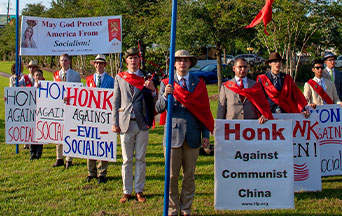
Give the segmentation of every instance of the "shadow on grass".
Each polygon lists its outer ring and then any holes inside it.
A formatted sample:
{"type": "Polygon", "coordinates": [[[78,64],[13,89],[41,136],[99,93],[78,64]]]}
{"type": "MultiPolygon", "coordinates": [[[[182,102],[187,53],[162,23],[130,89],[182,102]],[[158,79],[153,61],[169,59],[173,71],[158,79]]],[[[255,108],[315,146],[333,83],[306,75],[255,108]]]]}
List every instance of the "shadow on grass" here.
{"type": "Polygon", "coordinates": [[[339,178],[338,179],[334,178],[333,179],[330,175],[330,177],[322,177],[322,183],[326,182],[328,183],[337,182],[335,183],[339,182],[342,182],[342,176],[338,176],[339,178]]]}
{"type": "Polygon", "coordinates": [[[160,153],[148,153],[146,154],[146,158],[151,157],[164,158],[164,154],[162,152],[160,153]]]}
{"type": "Polygon", "coordinates": [[[296,193],[295,196],[296,198],[301,199],[317,199],[331,198],[335,198],[340,199],[341,197],[341,195],[342,189],[324,189],[320,192],[304,192],[296,193]]]}

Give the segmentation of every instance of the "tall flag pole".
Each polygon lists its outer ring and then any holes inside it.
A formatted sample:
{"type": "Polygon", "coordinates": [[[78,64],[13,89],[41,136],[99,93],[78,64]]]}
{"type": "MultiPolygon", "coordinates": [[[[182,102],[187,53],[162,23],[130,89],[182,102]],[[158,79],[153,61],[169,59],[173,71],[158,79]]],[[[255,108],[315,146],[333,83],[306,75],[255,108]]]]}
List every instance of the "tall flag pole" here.
{"type": "Polygon", "coordinates": [[[266,2],[264,6],[261,11],[260,11],[252,22],[247,26],[244,28],[251,28],[255,27],[258,24],[263,20],[264,26],[264,30],[265,34],[269,36],[268,32],[266,30],[267,25],[272,19],[272,5],[274,1],[275,0],[266,0],[266,2]]]}
{"type": "MultiPolygon", "coordinates": [[[[15,60],[16,66],[15,65],[16,73],[16,87],[18,87],[18,79],[20,75],[20,66],[21,66],[19,62],[19,0],[16,0],[16,62],[15,60]]],[[[16,144],[16,154],[20,153],[19,152],[19,146],[20,145],[16,144]]]]}
{"type": "MultiPolygon", "coordinates": [[[[167,117],[167,126],[166,141],[165,164],[165,173],[164,196],[164,206],[163,215],[166,216],[168,215],[169,199],[169,195],[170,173],[170,154],[171,148],[172,126],[173,104],[174,102],[173,95],[169,94],[167,100],[168,98],[167,117]]],[[[173,0],[172,3],[172,14],[171,27],[171,31],[170,40],[171,38],[170,47],[170,51],[169,72],[169,82],[173,87],[174,81],[174,73],[175,51],[176,33],[177,11],[177,0],[173,0]]]]}

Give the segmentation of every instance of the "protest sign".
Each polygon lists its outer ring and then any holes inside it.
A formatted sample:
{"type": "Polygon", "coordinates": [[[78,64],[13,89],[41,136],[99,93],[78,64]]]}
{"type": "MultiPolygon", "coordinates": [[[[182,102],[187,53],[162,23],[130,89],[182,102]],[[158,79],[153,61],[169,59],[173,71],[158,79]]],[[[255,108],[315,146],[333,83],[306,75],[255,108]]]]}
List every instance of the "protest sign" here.
{"type": "Polygon", "coordinates": [[[321,191],[322,189],[321,181],[320,158],[320,151],[318,137],[319,139],[319,130],[318,115],[312,115],[306,120],[303,115],[298,113],[288,113],[284,114],[272,114],[275,119],[293,119],[293,131],[294,171],[295,191],[321,191]]]}
{"type": "Polygon", "coordinates": [[[293,169],[293,154],[292,121],[288,120],[275,120],[269,121],[264,124],[259,124],[257,120],[215,120],[215,209],[222,209],[240,210],[251,209],[265,209],[288,208],[294,208],[294,192],[293,169]]]}
{"type": "Polygon", "coordinates": [[[4,97],[6,97],[5,105],[6,133],[6,144],[31,144],[36,143],[35,138],[35,130],[36,108],[36,88],[24,87],[15,87],[17,88],[5,87],[4,97]]]}
{"type": "Polygon", "coordinates": [[[120,53],[122,49],[122,21],[121,16],[93,17],[81,18],[64,18],[60,19],[40,17],[36,17],[22,16],[20,52],[20,55],[60,55],[66,53],[70,55],[83,55],[103,53],[120,53]]]}
{"type": "Polygon", "coordinates": [[[63,133],[64,123],[64,102],[63,100],[66,95],[66,87],[70,87],[75,86],[82,87],[83,83],[62,82],[44,81],[39,81],[40,85],[36,92],[37,104],[36,134],[36,140],[40,142],[41,141],[45,141],[49,143],[55,143],[59,144],[63,143],[64,137],[63,133]]]}
{"type": "Polygon", "coordinates": [[[111,161],[116,162],[116,157],[117,138],[116,133],[111,131],[112,123],[112,111],[113,89],[95,88],[87,88],[67,87],[67,96],[69,99],[65,105],[64,132],[63,155],[80,158],[85,158],[97,160],[111,161]]]}
{"type": "Polygon", "coordinates": [[[342,151],[341,116],[341,105],[321,105],[316,107],[317,108],[311,111],[312,115],[317,115],[319,123],[319,141],[320,145],[321,171],[321,175],[323,176],[342,175],[342,151]]]}

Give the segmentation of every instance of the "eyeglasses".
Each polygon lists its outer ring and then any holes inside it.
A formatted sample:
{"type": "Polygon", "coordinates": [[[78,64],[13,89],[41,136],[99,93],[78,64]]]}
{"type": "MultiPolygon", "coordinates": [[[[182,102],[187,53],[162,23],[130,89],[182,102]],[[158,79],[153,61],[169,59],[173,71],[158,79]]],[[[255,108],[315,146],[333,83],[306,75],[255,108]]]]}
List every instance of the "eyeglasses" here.
{"type": "Polygon", "coordinates": [[[314,67],[314,69],[319,70],[320,69],[324,69],[324,67],[314,67]]]}

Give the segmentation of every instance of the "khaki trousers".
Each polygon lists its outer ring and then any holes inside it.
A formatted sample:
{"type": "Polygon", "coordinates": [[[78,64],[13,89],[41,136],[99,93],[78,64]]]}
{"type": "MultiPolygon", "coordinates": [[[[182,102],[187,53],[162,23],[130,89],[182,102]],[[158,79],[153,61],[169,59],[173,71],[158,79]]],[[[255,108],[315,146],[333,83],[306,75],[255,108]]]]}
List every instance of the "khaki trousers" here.
{"type": "Polygon", "coordinates": [[[96,177],[98,172],[98,176],[102,176],[106,177],[108,165],[108,161],[98,161],[98,165],[96,168],[96,160],[87,159],[88,176],[96,177]]]}
{"type": "Polygon", "coordinates": [[[131,194],[133,190],[133,164],[134,152],[135,154],[135,170],[134,187],[135,193],[143,192],[145,183],[146,162],[145,161],[146,152],[148,141],[149,130],[144,131],[140,130],[136,121],[130,120],[129,127],[126,133],[121,133],[120,136],[122,151],[122,156],[123,160],[122,169],[123,191],[124,194],[131,194]]]}
{"type": "MultiPolygon", "coordinates": [[[[199,153],[199,148],[190,148],[185,141],[181,147],[177,148],[171,148],[170,159],[170,177],[169,200],[169,204],[168,215],[178,215],[179,211],[183,214],[191,214],[191,208],[194,197],[195,191],[195,171],[196,163],[199,153]],[[182,167],[183,171],[183,175],[181,193],[179,197],[178,184],[178,179],[181,167],[182,167]]],[[[164,157],[166,150],[164,146],[164,157]]]]}
{"type": "MultiPolygon", "coordinates": [[[[56,157],[57,161],[59,159],[64,159],[63,152],[63,144],[56,144],[56,157]]],[[[66,161],[72,161],[72,157],[67,156],[66,159],[66,161]]]]}

